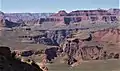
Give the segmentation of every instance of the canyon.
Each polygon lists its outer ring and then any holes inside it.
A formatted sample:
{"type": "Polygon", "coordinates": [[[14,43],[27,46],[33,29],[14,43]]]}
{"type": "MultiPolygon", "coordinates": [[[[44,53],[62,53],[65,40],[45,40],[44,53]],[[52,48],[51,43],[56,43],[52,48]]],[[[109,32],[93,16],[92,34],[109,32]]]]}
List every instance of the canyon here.
{"type": "Polygon", "coordinates": [[[12,51],[18,50],[22,52],[22,50],[33,50],[37,52],[39,53],[34,57],[36,62],[39,60],[43,59],[43,61],[50,63],[57,61],[58,62],[67,64],[74,67],[80,64],[85,61],[96,60],[106,60],[119,59],[120,51],[120,17],[119,19],[120,13],[120,9],[111,9],[107,10],[100,9],[96,10],[80,10],[74,11],[67,13],[66,11],[62,10],[57,13],[10,13],[6,13],[0,12],[0,45],[6,45],[10,47],[11,47],[12,51]],[[36,58],[39,57],[41,58],[36,58]]]}

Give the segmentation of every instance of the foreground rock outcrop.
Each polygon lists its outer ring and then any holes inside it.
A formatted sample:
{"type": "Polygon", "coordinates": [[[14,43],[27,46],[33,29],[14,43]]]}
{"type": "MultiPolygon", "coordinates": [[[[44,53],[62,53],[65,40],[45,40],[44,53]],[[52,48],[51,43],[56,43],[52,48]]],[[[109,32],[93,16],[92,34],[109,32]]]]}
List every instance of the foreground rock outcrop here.
{"type": "Polygon", "coordinates": [[[28,64],[24,62],[22,62],[19,60],[15,58],[14,59],[14,54],[11,54],[10,48],[6,47],[2,47],[4,46],[0,47],[0,71],[43,71],[39,68],[40,67],[36,65],[38,64],[32,63],[32,65],[28,64]]]}

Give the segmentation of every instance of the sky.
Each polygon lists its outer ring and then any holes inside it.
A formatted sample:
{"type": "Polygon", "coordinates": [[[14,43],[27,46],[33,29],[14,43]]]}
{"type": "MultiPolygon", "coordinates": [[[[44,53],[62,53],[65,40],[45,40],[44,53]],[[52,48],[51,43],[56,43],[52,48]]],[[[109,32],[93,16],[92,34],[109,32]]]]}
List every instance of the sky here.
{"type": "Polygon", "coordinates": [[[44,13],[42,12],[49,13],[47,12],[53,13],[58,12],[60,10],[66,10],[68,12],[75,10],[88,9],[96,9],[101,8],[101,9],[116,8],[120,8],[119,3],[120,3],[119,0],[0,0],[0,10],[2,10],[4,12],[37,12],[44,13]]]}

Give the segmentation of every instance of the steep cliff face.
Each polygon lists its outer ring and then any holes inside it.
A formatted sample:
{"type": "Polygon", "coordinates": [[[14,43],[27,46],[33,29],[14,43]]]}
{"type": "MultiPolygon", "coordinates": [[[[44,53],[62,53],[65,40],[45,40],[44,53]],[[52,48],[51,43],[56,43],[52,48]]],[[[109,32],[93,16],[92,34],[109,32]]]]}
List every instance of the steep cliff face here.
{"type": "Polygon", "coordinates": [[[109,43],[115,43],[113,44],[120,43],[120,29],[116,28],[112,28],[114,29],[108,29],[100,31],[94,33],[94,35],[97,41],[101,41],[109,43]]]}
{"type": "MultiPolygon", "coordinates": [[[[119,45],[115,45],[118,44],[120,44],[120,38],[119,40],[120,34],[120,30],[117,28],[113,28],[115,29],[110,30],[112,29],[102,30],[104,31],[98,31],[92,34],[91,36],[91,40],[87,41],[89,40],[85,40],[87,38],[83,38],[85,39],[83,40],[79,39],[81,38],[81,36],[73,37],[75,38],[67,39],[67,40],[62,47],[63,47],[63,50],[64,56],[67,56],[67,60],[66,58],[68,64],[70,64],[70,65],[75,63],[78,62],[78,63],[82,61],[80,60],[97,60],[110,59],[114,59],[112,58],[118,59],[119,57],[120,52],[119,49],[120,51],[119,45]],[[112,46],[111,44],[112,42],[112,46]]],[[[90,38],[89,36],[88,38],[90,38]]]]}
{"type": "Polygon", "coordinates": [[[4,16],[5,16],[3,12],[0,11],[0,20],[4,18],[4,16]]]}
{"type": "Polygon", "coordinates": [[[4,20],[4,13],[0,11],[0,27],[3,27],[4,26],[4,22],[3,24],[4,20]]]}
{"type": "Polygon", "coordinates": [[[63,52],[66,53],[64,54],[68,56],[68,64],[70,64],[70,65],[74,63],[76,61],[77,62],[81,62],[81,60],[95,60],[102,59],[102,57],[103,47],[96,45],[91,45],[93,44],[88,45],[89,42],[78,42],[80,41],[76,42],[76,39],[70,42],[69,40],[67,44],[66,42],[66,46],[63,48],[63,52]]]}
{"type": "Polygon", "coordinates": [[[0,27],[5,28],[9,28],[18,27],[24,25],[24,23],[18,23],[20,22],[16,23],[8,20],[2,19],[0,22],[0,27]]]}

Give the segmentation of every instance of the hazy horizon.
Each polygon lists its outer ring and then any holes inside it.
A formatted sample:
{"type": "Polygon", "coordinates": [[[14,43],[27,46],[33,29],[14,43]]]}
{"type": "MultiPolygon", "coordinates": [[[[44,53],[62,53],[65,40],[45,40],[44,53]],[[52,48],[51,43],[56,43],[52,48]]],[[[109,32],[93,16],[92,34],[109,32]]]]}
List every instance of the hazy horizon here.
{"type": "Polygon", "coordinates": [[[65,11],[69,12],[77,10],[85,10],[96,9],[100,8],[103,9],[116,8],[120,8],[119,5],[120,1],[119,3],[119,0],[82,0],[84,1],[78,0],[48,0],[50,1],[46,0],[0,0],[0,5],[1,3],[0,9],[2,12],[9,13],[55,13],[61,10],[65,10],[65,11]]]}
{"type": "MultiPolygon", "coordinates": [[[[64,9],[61,9],[55,12],[5,12],[1,10],[0,11],[4,12],[5,13],[56,13],[64,9]]],[[[105,10],[112,9],[110,8],[107,9],[103,8],[97,8],[95,9],[78,9],[69,11],[65,10],[68,14],[69,13],[73,11],[80,10],[94,10],[101,9],[105,10]]],[[[120,8],[112,8],[113,9],[120,9],[120,8]]]]}

